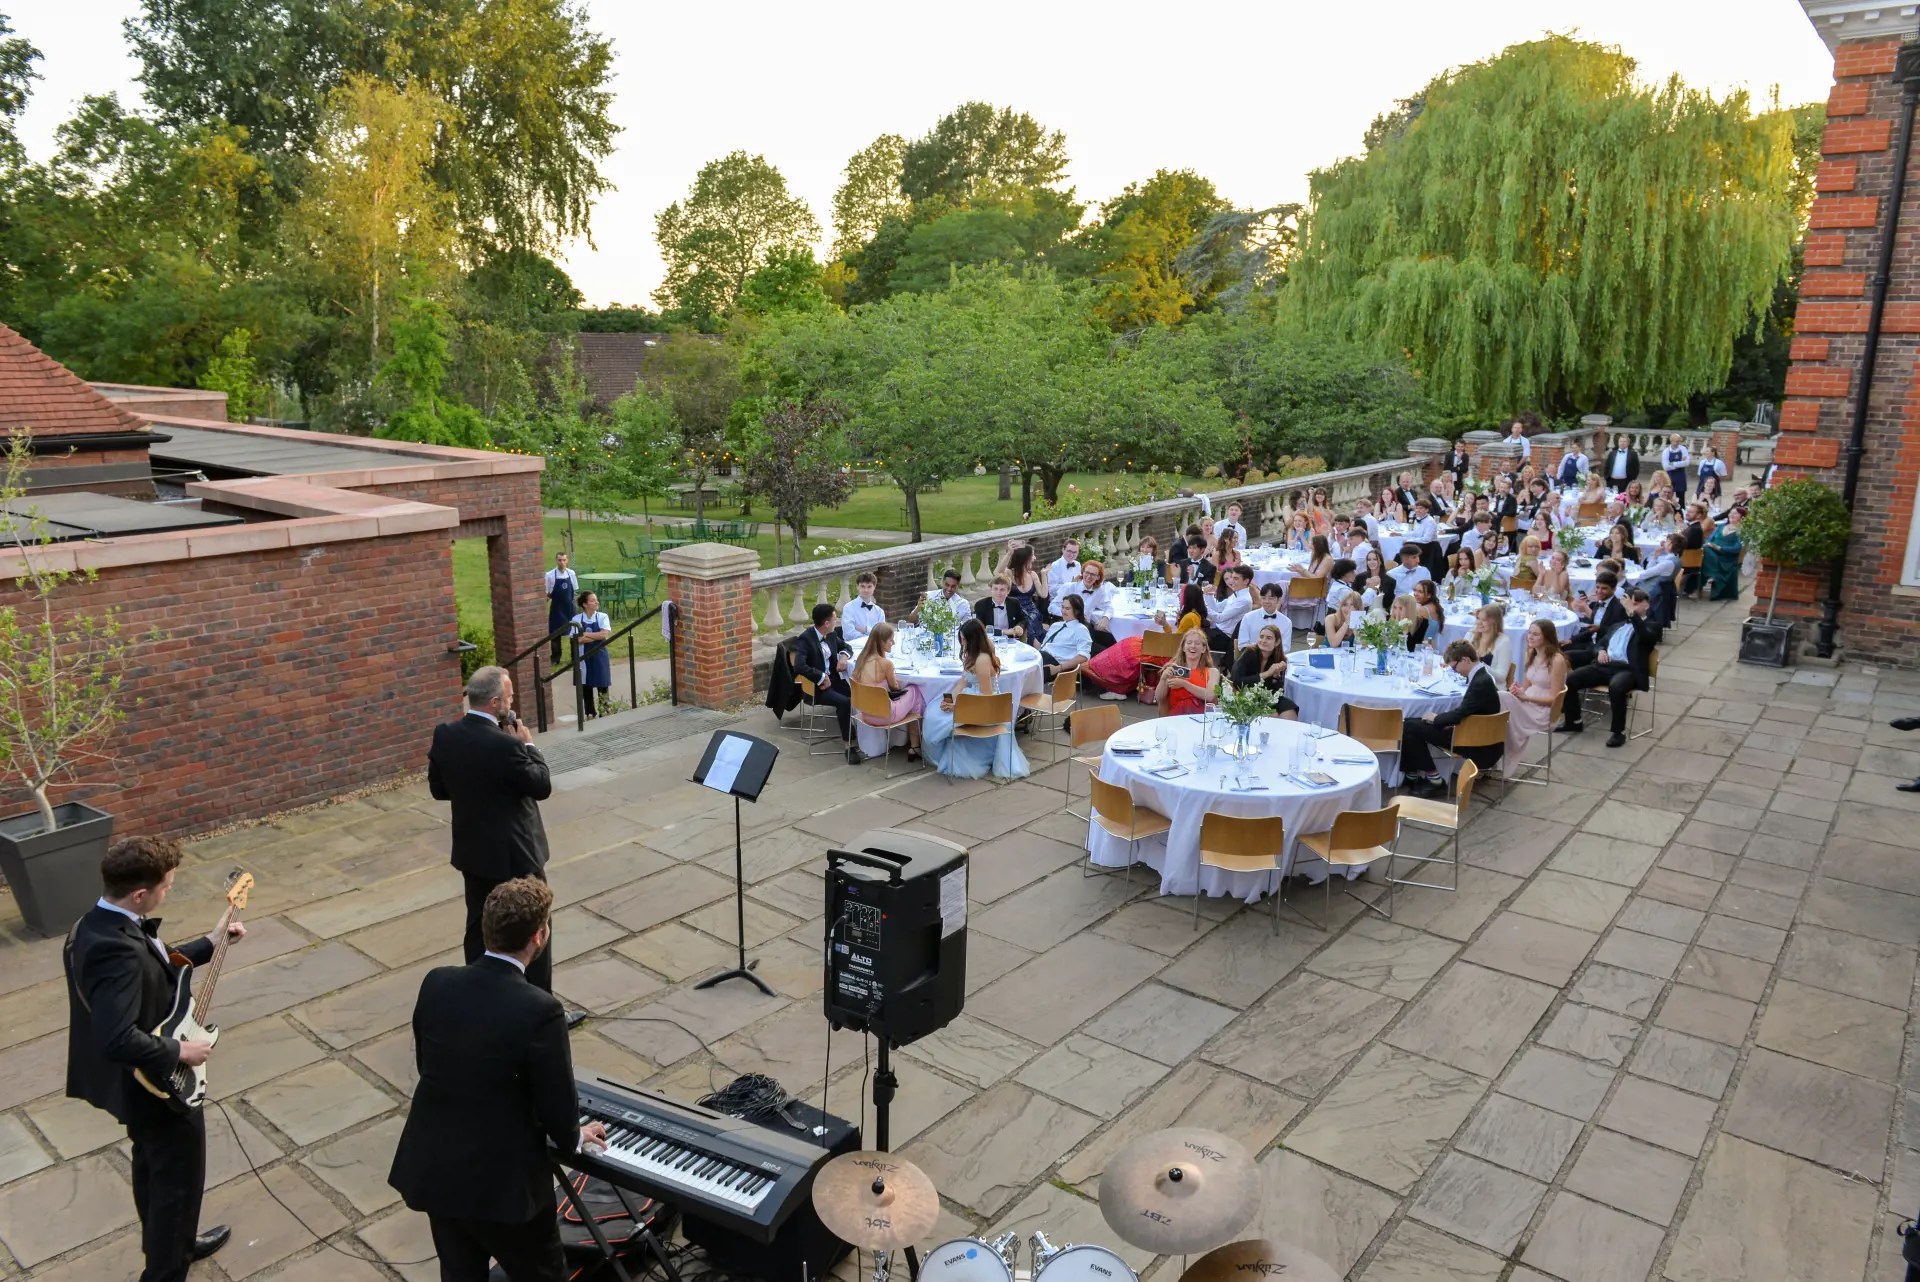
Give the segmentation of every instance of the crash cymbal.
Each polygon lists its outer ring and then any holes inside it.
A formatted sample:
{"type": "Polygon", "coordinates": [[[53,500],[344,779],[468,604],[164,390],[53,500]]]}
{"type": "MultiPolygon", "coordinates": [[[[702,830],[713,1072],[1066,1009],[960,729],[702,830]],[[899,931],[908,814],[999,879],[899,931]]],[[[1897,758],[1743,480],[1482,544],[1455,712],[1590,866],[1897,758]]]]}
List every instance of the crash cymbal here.
{"type": "Polygon", "coordinates": [[[890,1251],[918,1242],[933,1230],[939,1215],[938,1196],[929,1178],[914,1165],[889,1152],[854,1151],[830,1159],[816,1174],[812,1189],[812,1204],[826,1228],[841,1240],[863,1251],[890,1251]]]}
{"type": "Polygon", "coordinates": [[[1099,1201],[1106,1223],[1126,1243],[1159,1254],[1182,1254],[1210,1250],[1231,1238],[1252,1219],[1260,1199],[1259,1169],[1242,1145],[1221,1133],[1198,1128],[1173,1128],[1137,1138],[1108,1162],[1100,1178],[1099,1201]]]}
{"type": "Polygon", "coordinates": [[[1238,1242],[1213,1250],[1192,1264],[1178,1282],[1339,1282],[1340,1275],[1322,1259],[1288,1243],[1267,1239],[1254,1239],[1238,1242]]]}

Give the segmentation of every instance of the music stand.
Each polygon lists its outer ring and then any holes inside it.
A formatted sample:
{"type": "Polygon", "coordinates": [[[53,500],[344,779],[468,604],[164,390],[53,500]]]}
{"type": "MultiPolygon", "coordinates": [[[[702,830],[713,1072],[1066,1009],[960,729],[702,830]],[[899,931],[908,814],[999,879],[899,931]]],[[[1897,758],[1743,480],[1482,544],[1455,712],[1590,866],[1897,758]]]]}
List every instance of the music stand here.
{"type": "Polygon", "coordinates": [[[745,979],[769,996],[775,995],[769,984],[753,973],[745,956],[744,897],[744,878],[740,807],[741,800],[756,801],[767,781],[779,750],[775,745],[752,736],[724,730],[714,732],[691,781],[734,797],[736,864],[736,904],[738,935],[738,965],[696,983],[695,989],[706,989],[731,979],[745,979]]]}

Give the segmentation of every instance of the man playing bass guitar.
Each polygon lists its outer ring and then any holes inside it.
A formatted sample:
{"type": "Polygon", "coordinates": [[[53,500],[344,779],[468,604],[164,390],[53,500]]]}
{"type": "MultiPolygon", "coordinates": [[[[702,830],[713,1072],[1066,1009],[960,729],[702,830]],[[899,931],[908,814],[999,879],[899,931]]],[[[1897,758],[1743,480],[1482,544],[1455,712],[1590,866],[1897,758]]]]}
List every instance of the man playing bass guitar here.
{"type": "MultiPolygon", "coordinates": [[[[185,1282],[191,1264],[221,1248],[231,1231],[224,1225],[200,1234],[198,1224],[205,1173],[205,1116],[199,1108],[181,1110],[152,1093],[135,1078],[135,1069],[154,1082],[166,1082],[178,1064],[197,1066],[206,1061],[213,1043],[155,1036],[151,1031],[167,1017],[175,995],[175,970],[152,913],[166,900],[182,855],[177,843],[150,837],[130,837],[113,842],[101,864],[103,895],[70,932],[64,956],[71,1000],[67,1093],[110,1113],[125,1126],[132,1145],[133,1194],[142,1226],[146,1266],[139,1282],[185,1282]]],[[[211,960],[216,943],[209,935],[171,949],[198,966],[211,960]]],[[[230,921],[227,934],[236,941],[246,933],[240,921],[230,921]]]]}

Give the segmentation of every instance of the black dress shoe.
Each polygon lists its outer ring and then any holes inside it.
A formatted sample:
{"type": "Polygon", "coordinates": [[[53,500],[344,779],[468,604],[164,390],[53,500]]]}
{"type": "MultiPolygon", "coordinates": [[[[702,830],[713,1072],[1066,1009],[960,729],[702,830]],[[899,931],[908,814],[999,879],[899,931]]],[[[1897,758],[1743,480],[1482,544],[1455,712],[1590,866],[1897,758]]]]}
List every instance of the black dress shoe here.
{"type": "Polygon", "coordinates": [[[1552,733],[1580,733],[1584,731],[1584,723],[1568,722],[1563,722],[1552,727],[1552,733]]]}
{"type": "Polygon", "coordinates": [[[1612,732],[1606,741],[1605,747],[1614,748],[1624,746],[1627,741],[1626,736],[1620,732],[1612,732]]]}
{"type": "Polygon", "coordinates": [[[1891,722],[1892,727],[1901,731],[1912,731],[1920,728],[1920,717],[1903,717],[1895,719],[1891,722]]]}
{"type": "Polygon", "coordinates": [[[1914,793],[1920,793],[1920,778],[1917,778],[1911,782],[1896,785],[1896,789],[1900,791],[1914,793]]]}
{"type": "Polygon", "coordinates": [[[191,1256],[194,1261],[205,1259],[218,1251],[227,1243],[231,1236],[230,1226],[220,1225],[199,1234],[195,1239],[191,1256]]]}
{"type": "Polygon", "coordinates": [[[567,1009],[565,1016],[565,1027],[570,1030],[579,1026],[589,1018],[589,1012],[582,1009],[567,1009]]]}

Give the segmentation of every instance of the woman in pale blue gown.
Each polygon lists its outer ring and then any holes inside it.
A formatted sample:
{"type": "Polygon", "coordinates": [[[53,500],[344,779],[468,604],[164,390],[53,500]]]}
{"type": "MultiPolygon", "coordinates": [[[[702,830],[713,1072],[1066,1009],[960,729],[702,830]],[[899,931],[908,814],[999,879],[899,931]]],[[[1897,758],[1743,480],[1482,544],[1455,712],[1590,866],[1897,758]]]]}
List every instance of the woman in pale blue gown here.
{"type": "Polygon", "coordinates": [[[964,675],[947,694],[927,708],[922,722],[922,740],[925,759],[944,775],[977,779],[991,775],[1014,779],[1025,778],[1030,768],[1011,731],[988,739],[954,735],[954,695],[961,693],[995,693],[1000,664],[984,625],[977,619],[967,619],[959,629],[960,654],[964,675]]]}

